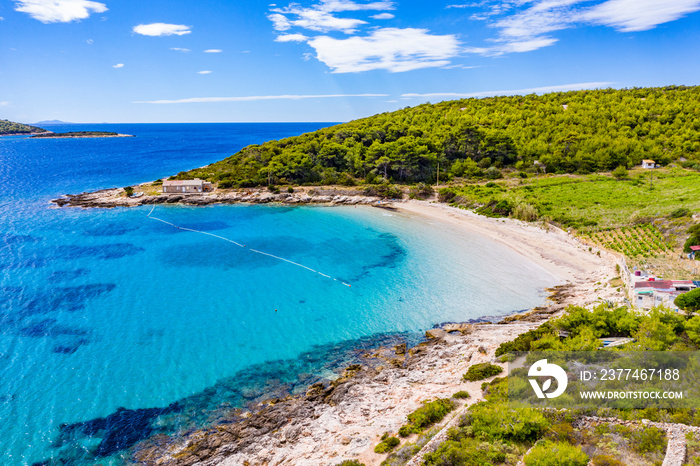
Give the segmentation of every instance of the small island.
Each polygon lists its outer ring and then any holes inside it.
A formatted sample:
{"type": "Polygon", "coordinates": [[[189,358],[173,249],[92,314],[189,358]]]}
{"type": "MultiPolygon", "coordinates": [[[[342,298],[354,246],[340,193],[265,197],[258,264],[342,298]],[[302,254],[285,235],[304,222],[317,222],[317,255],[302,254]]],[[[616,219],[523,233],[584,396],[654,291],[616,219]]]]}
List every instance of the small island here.
{"type": "Polygon", "coordinates": [[[114,132],[94,131],[79,131],[75,132],[56,133],[50,132],[36,134],[30,137],[34,138],[95,138],[118,137],[135,137],[132,135],[122,134],[114,132]]]}
{"type": "Polygon", "coordinates": [[[48,131],[42,128],[25,124],[14,122],[7,120],[0,119],[0,136],[13,135],[32,135],[39,134],[48,133],[48,131]]]}

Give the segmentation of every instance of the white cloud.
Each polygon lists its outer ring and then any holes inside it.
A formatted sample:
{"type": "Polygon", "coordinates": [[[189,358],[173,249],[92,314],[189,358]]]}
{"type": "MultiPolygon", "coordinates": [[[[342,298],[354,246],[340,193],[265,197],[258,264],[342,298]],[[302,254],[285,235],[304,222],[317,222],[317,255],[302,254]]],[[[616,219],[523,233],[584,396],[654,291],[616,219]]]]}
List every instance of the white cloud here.
{"type": "Polygon", "coordinates": [[[392,19],[396,16],[390,13],[379,13],[381,14],[372,15],[371,18],[380,20],[387,19],[392,19]]]}
{"type": "Polygon", "coordinates": [[[121,63],[111,66],[116,69],[119,69],[124,67],[125,65],[122,63],[121,63]]]}
{"type": "Polygon", "coordinates": [[[203,71],[199,71],[196,73],[203,75],[210,74],[213,72],[208,70],[204,70],[203,71]]]}
{"type": "Polygon", "coordinates": [[[208,49],[203,51],[205,53],[221,53],[224,51],[220,49],[208,49]]]}
{"type": "Polygon", "coordinates": [[[0,101],[0,106],[10,106],[10,102],[6,101],[0,101]]]}
{"type": "Polygon", "coordinates": [[[173,47],[169,50],[177,51],[185,53],[191,52],[191,50],[186,48],[173,47]]]}
{"type": "Polygon", "coordinates": [[[623,32],[629,32],[649,30],[660,24],[676,20],[690,13],[700,10],[700,0],[610,0],[591,8],[583,14],[583,19],[598,24],[611,26],[623,32]]]}
{"type": "Polygon", "coordinates": [[[140,101],[136,101],[132,103],[162,104],[202,103],[231,102],[245,102],[271,100],[290,100],[313,99],[338,98],[371,97],[387,97],[389,94],[331,94],[329,95],[279,95],[257,96],[221,97],[188,98],[184,99],[170,100],[140,101]]]}
{"type": "Polygon", "coordinates": [[[353,37],[341,40],[326,36],[321,36],[310,39],[307,43],[316,50],[317,58],[331,68],[334,73],[358,72],[381,69],[393,72],[400,72],[430,67],[439,67],[449,65],[449,59],[457,55],[460,47],[455,35],[432,35],[425,29],[412,29],[385,28],[373,30],[367,37],[353,37]]]}
{"type": "Polygon", "coordinates": [[[516,52],[526,52],[552,45],[558,41],[550,34],[557,31],[581,26],[600,25],[611,26],[622,32],[641,31],[651,29],[660,24],[676,20],[687,14],[700,10],[700,0],[607,0],[591,6],[591,0],[488,0],[483,2],[461,5],[451,5],[447,8],[483,8],[480,12],[473,14],[470,19],[486,21],[489,26],[498,30],[496,37],[488,40],[496,45],[481,47],[469,47],[465,52],[493,56],[516,52]]]}
{"type": "Polygon", "coordinates": [[[377,11],[394,9],[393,2],[385,1],[366,3],[359,3],[349,0],[323,0],[310,7],[303,7],[297,3],[293,3],[286,7],[282,8],[273,7],[268,17],[273,23],[273,28],[277,31],[283,32],[296,27],[323,33],[338,31],[348,34],[354,34],[358,27],[369,23],[363,20],[352,18],[342,18],[334,15],[333,13],[353,11],[377,11]]]}
{"type": "Polygon", "coordinates": [[[308,40],[309,39],[308,37],[303,35],[304,34],[282,34],[284,35],[277,36],[275,39],[276,42],[304,42],[308,40]]]}
{"type": "Polygon", "coordinates": [[[191,33],[191,29],[190,26],[162,23],[153,23],[149,24],[141,24],[134,27],[132,32],[139,34],[149,36],[159,36],[182,35],[191,33]]]}
{"type": "Polygon", "coordinates": [[[286,31],[294,27],[299,27],[310,30],[320,32],[341,31],[348,34],[356,33],[356,28],[361,25],[368,23],[362,20],[349,18],[339,18],[325,11],[310,9],[294,8],[285,12],[297,15],[297,19],[291,20],[282,14],[276,13],[267,16],[273,23],[274,29],[278,31],[286,31]]]}
{"type": "Polygon", "coordinates": [[[597,89],[610,87],[614,83],[610,82],[589,82],[581,83],[560,85],[514,90],[509,90],[489,91],[470,93],[428,93],[426,94],[412,93],[401,94],[401,98],[460,98],[485,97],[503,95],[525,95],[535,93],[564,92],[573,90],[592,89],[597,89]]]}
{"type": "Polygon", "coordinates": [[[394,4],[390,1],[383,1],[367,3],[359,3],[348,0],[321,0],[321,8],[327,11],[338,12],[349,11],[372,10],[390,10],[394,9],[394,4]]]}
{"type": "Polygon", "coordinates": [[[75,21],[88,18],[93,13],[101,13],[107,11],[106,5],[98,2],[86,0],[15,0],[16,6],[15,10],[29,14],[33,18],[45,23],[66,22],[75,21]]]}
{"type": "Polygon", "coordinates": [[[92,45],[94,42],[94,40],[93,39],[90,39],[86,40],[86,42],[88,45],[92,45]]]}

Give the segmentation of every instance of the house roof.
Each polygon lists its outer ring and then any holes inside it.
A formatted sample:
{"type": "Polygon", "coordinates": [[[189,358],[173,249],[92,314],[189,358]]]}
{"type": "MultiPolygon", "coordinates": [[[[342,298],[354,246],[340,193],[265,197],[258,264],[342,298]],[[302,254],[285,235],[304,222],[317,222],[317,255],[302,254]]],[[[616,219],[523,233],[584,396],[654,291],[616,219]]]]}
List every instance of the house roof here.
{"type": "Polygon", "coordinates": [[[645,159],[641,162],[646,163],[655,163],[655,161],[653,160],[645,159]]]}
{"type": "Polygon", "coordinates": [[[697,246],[690,246],[690,249],[693,251],[700,251],[700,245],[695,245],[697,246]]]}
{"type": "Polygon", "coordinates": [[[673,282],[669,280],[660,280],[656,281],[641,281],[635,282],[635,289],[654,289],[658,290],[667,289],[673,289],[673,282]]]}
{"type": "Polygon", "coordinates": [[[166,180],[163,182],[163,186],[192,186],[199,187],[203,186],[204,181],[200,179],[196,179],[194,180],[166,180]]]}
{"type": "Polygon", "coordinates": [[[691,280],[673,280],[671,281],[674,286],[679,285],[693,285],[693,281],[691,280]]]}

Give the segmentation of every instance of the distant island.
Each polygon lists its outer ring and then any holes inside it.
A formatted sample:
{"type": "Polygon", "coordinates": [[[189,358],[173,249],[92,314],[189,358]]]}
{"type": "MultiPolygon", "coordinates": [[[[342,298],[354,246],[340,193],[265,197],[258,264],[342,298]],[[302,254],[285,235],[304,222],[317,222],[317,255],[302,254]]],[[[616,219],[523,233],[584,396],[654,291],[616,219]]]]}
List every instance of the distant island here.
{"type": "Polygon", "coordinates": [[[33,135],[32,138],[93,138],[116,137],[135,137],[132,135],[122,134],[114,132],[94,131],[79,131],[77,132],[55,133],[51,132],[47,132],[33,135]]]}
{"type": "Polygon", "coordinates": [[[48,132],[45,129],[35,126],[28,125],[7,120],[0,120],[0,136],[9,135],[26,135],[46,133],[48,132]]]}
{"type": "Polygon", "coordinates": [[[73,124],[73,123],[53,119],[55,120],[43,120],[36,123],[34,123],[34,125],[39,126],[50,125],[69,124],[73,124]]]}

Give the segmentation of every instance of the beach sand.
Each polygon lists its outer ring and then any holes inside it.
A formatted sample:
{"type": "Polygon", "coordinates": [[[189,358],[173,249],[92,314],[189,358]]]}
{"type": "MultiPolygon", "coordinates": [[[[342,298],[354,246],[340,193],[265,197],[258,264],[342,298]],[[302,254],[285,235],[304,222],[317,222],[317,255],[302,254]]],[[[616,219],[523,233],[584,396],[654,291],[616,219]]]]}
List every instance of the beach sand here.
{"type": "MultiPolygon", "coordinates": [[[[227,433],[225,429],[197,432],[157,453],[158,464],[237,465],[250,464],[310,466],[335,465],[346,459],[357,459],[369,466],[380,464],[387,456],[373,452],[385,432],[396,435],[400,427],[406,423],[407,415],[419,407],[423,401],[448,397],[460,390],[469,391],[471,398],[442,423],[447,423],[468,405],[482,399],[481,382],[465,382],[461,377],[471,365],[482,362],[495,362],[495,350],[500,344],[540,325],[526,319],[504,324],[482,324],[469,326],[467,331],[442,334],[405,355],[398,356],[400,364],[393,361],[393,349],[389,349],[390,356],[378,354],[369,357],[385,358],[387,363],[379,371],[366,367],[333,388],[322,397],[317,396],[288,401],[275,405],[276,416],[285,418],[284,425],[266,430],[263,426],[271,414],[260,414],[261,420],[241,429],[249,435],[244,440],[239,430],[227,433]]],[[[624,293],[609,283],[617,274],[615,267],[617,258],[611,254],[591,249],[563,231],[553,227],[544,228],[515,220],[486,218],[464,210],[425,201],[407,201],[391,204],[397,215],[406,215],[418,222],[432,223],[438,228],[458,228],[466,234],[478,234],[511,248],[552,274],[553,281],[567,284],[566,293],[547,315],[560,314],[567,304],[592,306],[604,300],[622,302],[624,293]]]]}

